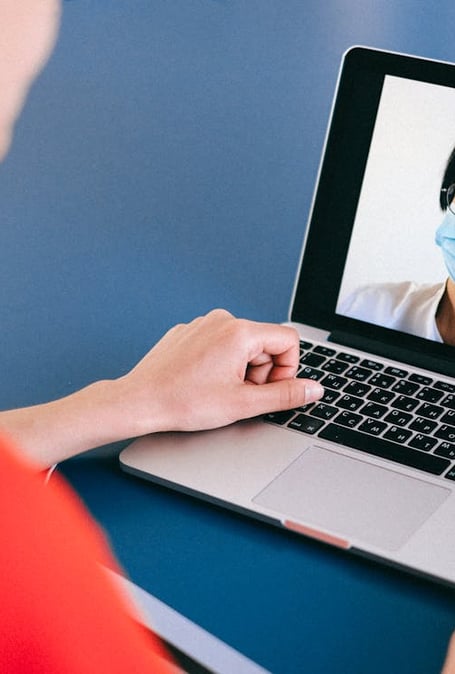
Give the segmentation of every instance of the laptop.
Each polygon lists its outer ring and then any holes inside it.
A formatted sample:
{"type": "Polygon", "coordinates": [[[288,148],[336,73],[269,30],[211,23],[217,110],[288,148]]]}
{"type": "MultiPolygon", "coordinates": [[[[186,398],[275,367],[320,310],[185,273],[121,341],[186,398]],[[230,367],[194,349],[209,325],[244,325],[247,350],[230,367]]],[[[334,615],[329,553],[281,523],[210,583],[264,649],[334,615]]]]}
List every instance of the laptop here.
{"type": "Polygon", "coordinates": [[[449,279],[451,210],[455,179],[449,160],[455,144],[455,65],[356,46],[344,54],[288,320],[302,338],[299,377],[318,379],[326,393],[318,403],[245,421],[214,431],[159,434],[138,439],[120,453],[120,465],[125,471],[337,547],[368,556],[454,586],[455,580],[455,351],[450,299],[453,281],[449,279]]]}

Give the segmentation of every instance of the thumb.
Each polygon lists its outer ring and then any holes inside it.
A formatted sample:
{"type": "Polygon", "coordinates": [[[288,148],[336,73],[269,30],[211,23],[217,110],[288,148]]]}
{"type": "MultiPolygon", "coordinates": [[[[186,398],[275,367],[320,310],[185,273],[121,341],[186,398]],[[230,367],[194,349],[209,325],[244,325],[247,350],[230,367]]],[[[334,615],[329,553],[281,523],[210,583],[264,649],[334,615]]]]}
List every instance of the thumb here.
{"type": "Polygon", "coordinates": [[[249,412],[250,417],[256,416],[274,411],[279,411],[292,409],[318,400],[323,396],[324,392],[322,385],[312,379],[287,379],[264,384],[244,386],[243,391],[245,407],[249,412]]]}

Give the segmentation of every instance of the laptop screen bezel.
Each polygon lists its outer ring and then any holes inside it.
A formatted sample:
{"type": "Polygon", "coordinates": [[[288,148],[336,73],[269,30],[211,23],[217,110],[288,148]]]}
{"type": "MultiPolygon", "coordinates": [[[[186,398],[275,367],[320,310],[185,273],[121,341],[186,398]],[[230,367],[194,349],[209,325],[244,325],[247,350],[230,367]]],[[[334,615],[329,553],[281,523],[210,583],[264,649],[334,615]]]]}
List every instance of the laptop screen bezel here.
{"type": "Polygon", "coordinates": [[[290,321],[310,325],[335,334],[355,335],[354,346],[371,350],[376,343],[386,354],[395,347],[399,347],[400,359],[423,366],[420,354],[424,353],[431,359],[431,368],[444,373],[455,374],[455,367],[451,363],[455,358],[454,347],[391,329],[336,314],[336,306],[376,119],[380,99],[385,77],[391,75],[417,81],[455,87],[455,65],[361,47],[354,47],[344,55],[313,203],[306,234],[306,238],[290,313],[290,321]]]}

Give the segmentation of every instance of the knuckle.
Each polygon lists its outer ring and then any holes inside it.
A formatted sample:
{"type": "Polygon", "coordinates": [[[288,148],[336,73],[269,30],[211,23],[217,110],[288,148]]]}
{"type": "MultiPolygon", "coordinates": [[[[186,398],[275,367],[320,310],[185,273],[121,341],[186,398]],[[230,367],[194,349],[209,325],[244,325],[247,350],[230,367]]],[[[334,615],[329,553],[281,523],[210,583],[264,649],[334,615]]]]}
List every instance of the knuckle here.
{"type": "Polygon", "coordinates": [[[248,320],[242,319],[235,319],[230,326],[231,335],[235,343],[239,345],[243,345],[247,342],[250,332],[250,324],[248,320]]]}
{"type": "Polygon", "coordinates": [[[208,313],[207,316],[213,318],[233,318],[232,314],[228,311],[222,308],[215,308],[208,313]]]}
{"type": "Polygon", "coordinates": [[[185,326],[185,324],[181,323],[177,323],[179,324],[176,324],[167,331],[167,335],[174,335],[182,331],[182,330],[185,326]]]}

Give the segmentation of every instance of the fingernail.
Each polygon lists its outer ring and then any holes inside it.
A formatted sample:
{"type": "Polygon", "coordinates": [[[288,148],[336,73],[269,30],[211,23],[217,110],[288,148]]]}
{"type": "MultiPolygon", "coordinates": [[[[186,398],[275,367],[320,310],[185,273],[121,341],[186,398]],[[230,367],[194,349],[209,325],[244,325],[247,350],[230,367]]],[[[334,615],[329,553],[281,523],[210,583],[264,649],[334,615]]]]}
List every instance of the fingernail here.
{"type": "Polygon", "coordinates": [[[320,383],[316,381],[311,380],[306,383],[306,396],[307,402],[319,400],[324,394],[324,389],[320,383]]]}

